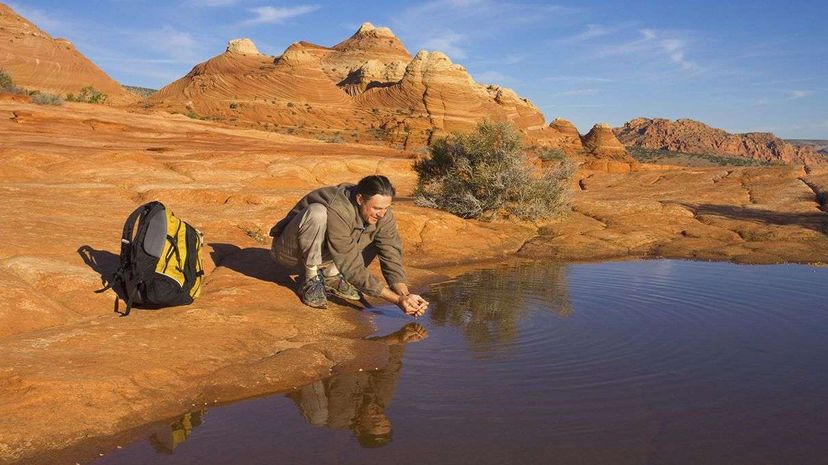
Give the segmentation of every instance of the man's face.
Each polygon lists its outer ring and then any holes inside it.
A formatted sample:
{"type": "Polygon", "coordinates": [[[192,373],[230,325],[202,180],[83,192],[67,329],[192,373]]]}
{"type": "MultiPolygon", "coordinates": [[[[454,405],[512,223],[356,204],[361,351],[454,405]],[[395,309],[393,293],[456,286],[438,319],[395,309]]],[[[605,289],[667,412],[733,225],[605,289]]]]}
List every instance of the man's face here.
{"type": "Polygon", "coordinates": [[[357,194],[356,198],[360,215],[367,224],[376,224],[380,219],[384,217],[393,200],[391,196],[378,194],[366,199],[361,194],[357,194]]]}

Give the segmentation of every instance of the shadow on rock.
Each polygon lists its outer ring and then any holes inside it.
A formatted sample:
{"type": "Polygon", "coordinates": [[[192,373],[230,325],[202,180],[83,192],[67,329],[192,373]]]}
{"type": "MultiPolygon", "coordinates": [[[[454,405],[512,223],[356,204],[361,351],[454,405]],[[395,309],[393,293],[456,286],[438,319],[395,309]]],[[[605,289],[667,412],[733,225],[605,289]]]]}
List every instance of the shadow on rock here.
{"type": "Polygon", "coordinates": [[[211,257],[217,266],[225,267],[242,274],[259,280],[276,283],[293,289],[295,285],[295,271],[278,264],[271,258],[269,249],[257,247],[241,248],[235,245],[223,243],[212,243],[208,245],[212,248],[211,257]]]}
{"type": "Polygon", "coordinates": [[[88,245],[82,245],[77,251],[84,263],[100,275],[102,283],[107,283],[118,268],[120,259],[118,255],[108,251],[102,250],[97,250],[88,245]]]}
{"type": "MultiPolygon", "coordinates": [[[[225,267],[249,277],[268,282],[273,282],[289,289],[294,292],[296,291],[299,270],[286,267],[274,261],[271,256],[269,249],[257,247],[241,248],[235,245],[223,243],[212,243],[208,245],[213,249],[211,257],[217,267],[225,267]]],[[[329,300],[339,305],[349,307],[360,310],[373,307],[363,297],[360,301],[360,305],[335,296],[328,296],[329,300]]]]}
{"type": "Polygon", "coordinates": [[[716,216],[771,225],[794,225],[824,233],[828,233],[828,214],[820,212],[806,213],[781,212],[777,211],[728,205],[705,204],[675,203],[689,209],[697,216],[716,216]]]}

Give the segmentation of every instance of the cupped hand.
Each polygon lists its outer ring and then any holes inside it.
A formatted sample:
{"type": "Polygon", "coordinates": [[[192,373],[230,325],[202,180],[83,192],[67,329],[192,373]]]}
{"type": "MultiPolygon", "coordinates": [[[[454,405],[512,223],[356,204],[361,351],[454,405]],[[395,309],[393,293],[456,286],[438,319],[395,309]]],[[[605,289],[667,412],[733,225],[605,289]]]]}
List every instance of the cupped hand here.
{"type": "Polygon", "coordinates": [[[424,314],[429,304],[425,299],[418,295],[414,294],[409,294],[401,299],[399,306],[404,313],[410,316],[418,317],[424,314]]]}

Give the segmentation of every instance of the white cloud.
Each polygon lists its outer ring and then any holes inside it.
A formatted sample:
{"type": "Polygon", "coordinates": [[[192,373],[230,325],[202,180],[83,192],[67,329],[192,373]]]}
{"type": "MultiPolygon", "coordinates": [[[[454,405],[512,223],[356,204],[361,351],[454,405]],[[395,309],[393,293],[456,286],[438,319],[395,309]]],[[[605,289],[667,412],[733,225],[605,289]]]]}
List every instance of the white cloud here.
{"type": "Polygon", "coordinates": [[[593,95],[599,93],[600,91],[599,89],[591,88],[584,89],[577,89],[566,91],[559,92],[551,95],[556,96],[580,96],[593,95]]]}
{"type": "Polygon", "coordinates": [[[565,81],[596,82],[614,82],[614,80],[609,78],[586,76],[575,76],[563,75],[561,76],[550,76],[542,78],[543,81],[552,81],[554,82],[565,81]]]}
{"type": "Polygon", "coordinates": [[[789,99],[793,100],[794,99],[798,99],[806,97],[812,94],[812,92],[800,90],[792,90],[787,93],[789,94],[788,95],[789,99]]]}
{"type": "Polygon", "coordinates": [[[240,0],[190,0],[190,3],[196,6],[207,7],[222,7],[234,5],[240,3],[240,0]]]}
{"type": "Polygon", "coordinates": [[[464,49],[460,44],[467,39],[464,35],[448,30],[439,35],[434,35],[423,42],[423,49],[440,51],[446,53],[452,60],[461,59],[465,59],[467,55],[464,49]]]}
{"type": "MultiPolygon", "coordinates": [[[[490,41],[506,33],[521,33],[520,28],[532,24],[552,24],[556,17],[575,10],[555,5],[501,2],[493,0],[433,0],[409,6],[394,16],[390,26],[412,50],[423,49],[438,50],[446,53],[453,59],[466,59],[476,45],[486,41],[490,41]]],[[[519,62],[523,57],[515,57],[519,62]]]]}
{"type": "Polygon", "coordinates": [[[621,25],[609,26],[597,24],[587,24],[585,30],[570,37],[559,40],[559,42],[568,43],[573,43],[584,42],[601,37],[617,33],[627,27],[629,25],[621,25]]]}
{"type": "Polygon", "coordinates": [[[164,57],[172,58],[178,61],[188,61],[194,64],[199,60],[203,59],[206,51],[201,44],[193,35],[188,32],[178,30],[168,25],[160,29],[147,31],[138,31],[131,34],[131,38],[135,41],[143,44],[148,49],[155,52],[164,57]]]}
{"type": "Polygon", "coordinates": [[[321,8],[315,5],[300,5],[291,7],[277,7],[269,6],[253,8],[250,11],[254,13],[255,17],[245,21],[241,24],[249,25],[268,24],[273,24],[280,23],[287,19],[313,12],[321,8]]]}
{"type": "Polygon", "coordinates": [[[688,40],[667,31],[658,31],[653,29],[645,28],[638,31],[640,37],[617,45],[608,45],[597,47],[594,55],[599,58],[624,55],[631,56],[636,56],[645,61],[657,59],[664,59],[679,66],[682,70],[697,73],[702,71],[701,66],[685,57],[688,46],[688,40]]]}
{"type": "Polygon", "coordinates": [[[48,13],[44,10],[33,8],[15,3],[9,1],[8,5],[19,15],[30,21],[36,26],[54,36],[64,36],[69,35],[74,29],[71,24],[55,18],[52,14],[48,13]]]}
{"type": "Polygon", "coordinates": [[[477,82],[484,83],[493,83],[497,84],[507,82],[515,80],[507,75],[497,71],[490,70],[479,73],[476,73],[474,77],[477,82]]]}

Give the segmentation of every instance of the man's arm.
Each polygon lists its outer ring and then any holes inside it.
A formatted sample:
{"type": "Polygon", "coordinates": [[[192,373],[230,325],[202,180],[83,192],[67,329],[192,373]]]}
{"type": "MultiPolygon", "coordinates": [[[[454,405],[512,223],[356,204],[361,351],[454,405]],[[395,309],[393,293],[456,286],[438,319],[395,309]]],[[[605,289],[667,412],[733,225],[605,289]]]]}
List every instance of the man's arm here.
{"type": "Polygon", "coordinates": [[[366,269],[362,255],[351,236],[353,230],[351,224],[337,214],[335,210],[329,209],[328,213],[326,237],[327,245],[335,263],[346,280],[365,293],[377,297],[383,296],[384,284],[366,269]]]}
{"type": "Polygon", "coordinates": [[[374,237],[374,244],[377,249],[381,270],[386,281],[392,288],[401,285],[405,288],[393,289],[399,294],[408,295],[408,290],[406,284],[407,280],[403,264],[402,253],[402,247],[394,214],[392,209],[389,209],[377,226],[377,231],[374,237]]]}

